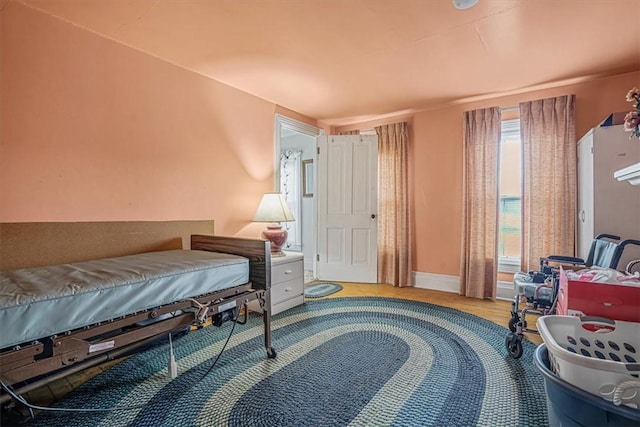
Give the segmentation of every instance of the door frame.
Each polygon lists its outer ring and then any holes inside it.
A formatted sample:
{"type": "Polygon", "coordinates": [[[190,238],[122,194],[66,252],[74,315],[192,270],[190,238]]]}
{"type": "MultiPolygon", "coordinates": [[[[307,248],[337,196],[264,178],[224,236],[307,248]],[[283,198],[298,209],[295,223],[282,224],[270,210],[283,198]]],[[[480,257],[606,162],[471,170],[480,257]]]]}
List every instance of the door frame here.
{"type": "MultiPolygon", "coordinates": [[[[314,139],[314,149],[317,153],[317,137],[325,134],[324,130],[281,114],[276,113],[274,120],[274,191],[278,192],[280,188],[280,161],[281,141],[284,131],[291,131],[307,135],[314,139]]],[[[316,257],[317,251],[317,208],[316,196],[314,196],[313,210],[312,214],[313,222],[312,226],[313,234],[313,247],[312,268],[314,279],[317,275],[316,257]]],[[[314,155],[313,170],[314,177],[316,175],[317,155],[314,155]]],[[[314,193],[317,180],[314,180],[314,193]]]]}
{"type": "Polygon", "coordinates": [[[282,136],[283,130],[287,130],[305,134],[314,138],[325,134],[324,130],[277,113],[275,115],[274,138],[274,191],[278,191],[280,180],[280,167],[279,162],[281,145],[280,143],[282,136]]]}

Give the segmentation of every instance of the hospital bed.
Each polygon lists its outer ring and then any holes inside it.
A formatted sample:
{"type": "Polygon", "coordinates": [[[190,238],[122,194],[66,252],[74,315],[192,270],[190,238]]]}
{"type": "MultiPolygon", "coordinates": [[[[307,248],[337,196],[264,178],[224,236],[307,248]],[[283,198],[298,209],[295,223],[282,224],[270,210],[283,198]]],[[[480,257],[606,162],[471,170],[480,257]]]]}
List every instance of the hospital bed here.
{"type": "MultiPolygon", "coordinates": [[[[263,310],[264,342],[268,358],[277,356],[271,345],[270,263],[270,246],[268,241],[205,235],[191,235],[189,250],[171,250],[5,271],[0,272],[0,378],[4,384],[15,388],[18,393],[26,392],[55,379],[130,353],[173,331],[193,325],[199,326],[210,320],[216,324],[238,317],[239,310],[252,301],[258,300],[263,310]]],[[[1,394],[0,401],[8,401],[8,395],[1,394]]]]}

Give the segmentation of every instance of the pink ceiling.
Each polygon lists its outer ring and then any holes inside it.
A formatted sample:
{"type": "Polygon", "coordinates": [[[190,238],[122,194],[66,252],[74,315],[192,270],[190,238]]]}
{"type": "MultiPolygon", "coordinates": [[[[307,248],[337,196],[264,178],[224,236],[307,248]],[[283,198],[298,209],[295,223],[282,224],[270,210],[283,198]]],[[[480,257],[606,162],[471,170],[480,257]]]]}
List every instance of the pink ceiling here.
{"type": "Polygon", "coordinates": [[[339,125],[499,94],[504,94],[640,69],[640,0],[480,0],[477,6],[467,10],[455,10],[452,0],[42,0],[17,0],[74,24],[329,124],[339,125]]]}

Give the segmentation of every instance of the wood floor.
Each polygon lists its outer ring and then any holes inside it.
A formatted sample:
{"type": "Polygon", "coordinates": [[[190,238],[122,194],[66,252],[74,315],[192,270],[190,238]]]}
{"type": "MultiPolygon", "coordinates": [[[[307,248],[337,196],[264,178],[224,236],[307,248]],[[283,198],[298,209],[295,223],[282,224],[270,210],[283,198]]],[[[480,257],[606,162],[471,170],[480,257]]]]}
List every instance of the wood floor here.
{"type": "Polygon", "coordinates": [[[384,284],[375,284],[341,283],[343,286],[343,290],[327,297],[375,296],[397,298],[414,300],[458,309],[470,313],[471,313],[504,326],[506,326],[509,320],[511,303],[506,301],[496,301],[482,300],[464,297],[457,294],[446,292],[434,291],[412,287],[399,288],[384,284]]]}
{"type": "MultiPolygon", "coordinates": [[[[493,301],[465,297],[454,293],[435,291],[411,287],[399,288],[384,284],[341,283],[344,289],[327,297],[375,296],[406,299],[419,301],[457,309],[477,316],[493,322],[506,328],[511,317],[511,301],[505,301],[501,300],[493,301]]],[[[525,334],[525,337],[535,344],[541,344],[542,340],[538,334],[525,334]]]]}
{"type": "MultiPolygon", "coordinates": [[[[374,296],[414,300],[457,309],[480,317],[506,327],[510,318],[511,303],[507,301],[491,301],[464,297],[453,293],[434,291],[410,287],[406,288],[399,288],[384,284],[342,283],[344,289],[325,298],[353,297],[362,296],[374,296]]],[[[26,396],[29,400],[46,406],[61,398],[87,380],[104,371],[119,362],[115,361],[67,377],[49,384],[39,389],[29,392],[26,396]]],[[[543,342],[538,335],[529,334],[525,337],[537,345],[543,342]]]]}

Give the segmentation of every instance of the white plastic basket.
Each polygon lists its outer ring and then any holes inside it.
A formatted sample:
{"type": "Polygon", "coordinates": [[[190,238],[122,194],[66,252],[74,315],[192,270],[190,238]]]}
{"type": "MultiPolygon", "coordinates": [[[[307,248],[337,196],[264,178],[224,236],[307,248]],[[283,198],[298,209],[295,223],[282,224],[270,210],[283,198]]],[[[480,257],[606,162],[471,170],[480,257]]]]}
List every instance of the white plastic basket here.
{"type": "Polygon", "coordinates": [[[624,404],[636,409],[640,408],[640,323],[628,322],[589,317],[580,318],[571,316],[542,316],[537,321],[537,328],[549,351],[551,370],[563,380],[579,388],[610,401],[617,405],[624,404]]]}

